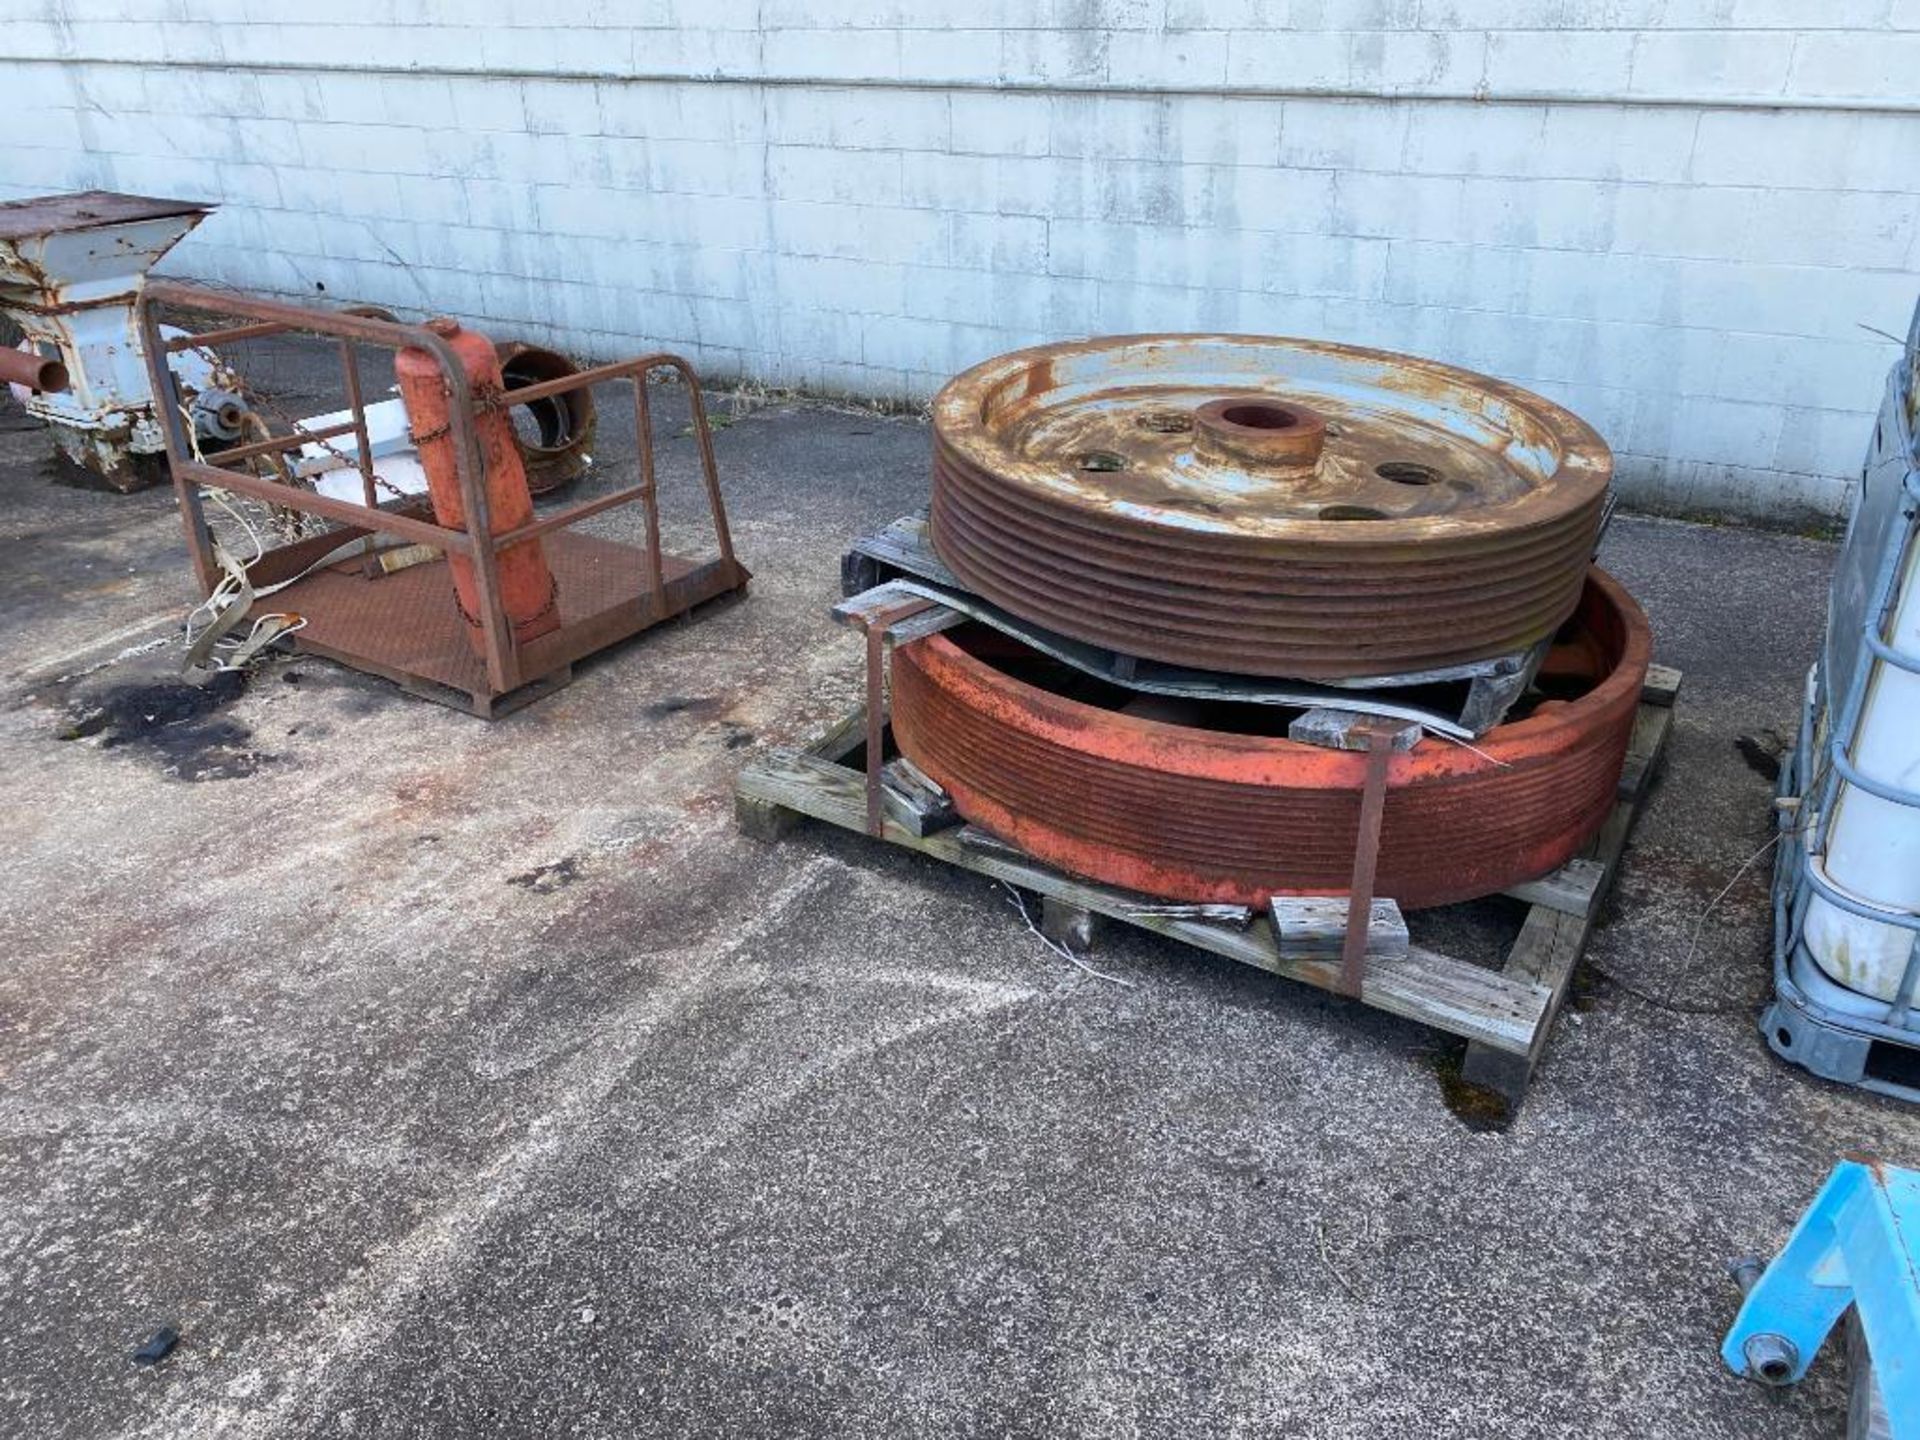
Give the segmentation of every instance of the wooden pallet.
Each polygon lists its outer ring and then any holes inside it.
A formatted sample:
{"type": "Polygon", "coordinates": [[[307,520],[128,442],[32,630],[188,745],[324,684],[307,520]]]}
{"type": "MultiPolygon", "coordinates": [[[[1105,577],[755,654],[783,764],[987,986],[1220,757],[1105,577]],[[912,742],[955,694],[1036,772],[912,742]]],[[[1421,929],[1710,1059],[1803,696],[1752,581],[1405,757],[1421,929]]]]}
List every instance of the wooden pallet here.
{"type": "MultiPolygon", "coordinates": [[[[1667,666],[1650,667],[1614,809],[1584,853],[1554,873],[1506,892],[1530,906],[1503,968],[1496,970],[1413,945],[1398,953],[1369,953],[1360,1002],[1466,1039],[1465,1077],[1518,1103],[1538,1062],[1665,746],[1681,675],[1667,666]]],[[[1235,907],[1181,906],[1076,878],[1023,853],[968,824],[929,827],[890,789],[884,840],[1040,895],[1048,935],[1090,939],[1095,915],[1122,922],[1326,990],[1339,990],[1339,957],[1284,953],[1270,925],[1229,916],[1235,907]]],[[[735,782],[736,816],[743,833],[776,840],[806,816],[859,833],[866,833],[865,712],[859,709],[804,750],[774,750],[746,765],[735,782]]]]}

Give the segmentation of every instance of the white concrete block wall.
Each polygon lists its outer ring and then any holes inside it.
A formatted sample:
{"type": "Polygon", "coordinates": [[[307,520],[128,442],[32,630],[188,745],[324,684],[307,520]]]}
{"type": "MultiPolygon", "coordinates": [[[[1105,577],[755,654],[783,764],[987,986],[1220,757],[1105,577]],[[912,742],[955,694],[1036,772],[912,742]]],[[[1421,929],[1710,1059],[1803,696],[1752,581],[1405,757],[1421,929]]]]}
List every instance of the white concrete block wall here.
{"type": "Polygon", "coordinates": [[[0,77],[17,118],[0,141],[0,198],[90,185],[210,199],[222,208],[169,262],[171,271],[275,293],[443,311],[600,357],[671,345],[713,373],[888,397],[923,397],[965,364],[1022,343],[1106,331],[1211,328],[1303,334],[1429,354],[1533,386],[1586,414],[1615,446],[1624,491],[1667,507],[1781,515],[1841,506],[1895,348],[1863,327],[1904,334],[1920,278],[1920,0],[1039,0],[574,0],[557,15],[505,0],[339,0],[305,13],[279,0],[0,0],[0,77]]]}

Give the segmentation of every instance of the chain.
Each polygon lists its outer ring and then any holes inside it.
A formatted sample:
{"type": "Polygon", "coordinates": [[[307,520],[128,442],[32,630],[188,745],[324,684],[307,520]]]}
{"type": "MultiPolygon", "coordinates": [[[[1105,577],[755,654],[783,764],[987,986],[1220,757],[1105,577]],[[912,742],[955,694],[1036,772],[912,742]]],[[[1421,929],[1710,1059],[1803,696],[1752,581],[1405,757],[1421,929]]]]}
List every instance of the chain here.
{"type": "MultiPolygon", "coordinates": [[[[298,436],[304,437],[303,421],[295,418],[263,392],[257,391],[243,379],[228,361],[210,351],[202,350],[212,363],[216,380],[242,394],[252,406],[269,413],[298,436]]],[[[317,445],[344,468],[359,469],[359,462],[339,448],[329,438],[307,437],[303,443],[317,445]]],[[[373,478],[376,485],[394,499],[407,500],[407,495],[375,472],[373,478]]]]}

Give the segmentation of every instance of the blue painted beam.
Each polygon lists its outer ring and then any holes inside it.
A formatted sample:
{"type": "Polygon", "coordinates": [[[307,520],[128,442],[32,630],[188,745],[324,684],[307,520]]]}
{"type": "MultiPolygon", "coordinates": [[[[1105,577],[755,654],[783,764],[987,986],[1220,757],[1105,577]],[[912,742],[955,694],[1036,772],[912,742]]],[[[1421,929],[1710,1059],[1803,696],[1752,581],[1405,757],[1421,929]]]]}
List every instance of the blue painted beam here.
{"type": "Polygon", "coordinates": [[[1795,1228],[1785,1247],[1753,1284],[1722,1346],[1722,1360],[1733,1372],[1766,1384],[1784,1385],[1799,1382],[1825,1340],[1850,1307],[1856,1307],[1894,1440],[1920,1440],[1920,1174],[1874,1162],[1846,1161],[1838,1164],[1795,1228]]]}

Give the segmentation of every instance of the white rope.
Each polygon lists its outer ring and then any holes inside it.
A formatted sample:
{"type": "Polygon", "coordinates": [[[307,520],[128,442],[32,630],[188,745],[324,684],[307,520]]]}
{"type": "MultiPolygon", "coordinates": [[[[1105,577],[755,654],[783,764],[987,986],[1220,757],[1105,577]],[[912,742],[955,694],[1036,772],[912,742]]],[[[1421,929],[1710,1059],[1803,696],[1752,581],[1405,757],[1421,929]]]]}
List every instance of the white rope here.
{"type": "Polygon", "coordinates": [[[1512,762],[1504,761],[1464,739],[1436,730],[1429,730],[1428,733],[1435,735],[1472,753],[1498,768],[1513,768],[1512,762]]]}
{"type": "MultiPolygon", "coordinates": [[[[285,588],[334,558],[338,551],[359,543],[353,541],[326,554],[295,576],[273,586],[255,590],[247,582],[246,571],[266,554],[265,543],[249,519],[216,488],[208,488],[205,494],[242,528],[253,547],[253,556],[243,563],[237,560],[217,537],[213,540],[215,556],[224,574],[210,594],[189,611],[182,628],[189,651],[208,628],[218,625],[232,605],[246,605],[285,588]]],[[[279,611],[255,616],[244,636],[224,636],[215,642],[205,662],[215,672],[241,671],[272,641],[306,627],[306,617],[279,611]]]]}
{"type": "Polygon", "coordinates": [[[1029,930],[1050,950],[1092,977],[1127,988],[1137,988],[1136,982],[1098,970],[1046,935],[1033,921],[1024,898],[1016,887],[1003,880],[998,882],[1007,890],[1012,902],[1029,930]]]}

